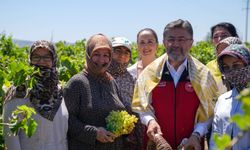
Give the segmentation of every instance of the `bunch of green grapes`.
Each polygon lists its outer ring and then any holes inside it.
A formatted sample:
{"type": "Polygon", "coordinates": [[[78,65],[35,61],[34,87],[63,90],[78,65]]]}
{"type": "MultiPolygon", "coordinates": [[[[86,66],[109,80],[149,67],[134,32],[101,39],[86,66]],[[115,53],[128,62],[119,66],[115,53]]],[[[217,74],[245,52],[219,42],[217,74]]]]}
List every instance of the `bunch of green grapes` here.
{"type": "Polygon", "coordinates": [[[107,126],[107,130],[110,131],[116,135],[117,137],[126,134],[130,134],[134,128],[135,127],[135,123],[139,120],[138,119],[135,115],[129,115],[127,111],[121,110],[123,111],[111,111],[109,115],[107,116],[106,120],[107,126]]]}

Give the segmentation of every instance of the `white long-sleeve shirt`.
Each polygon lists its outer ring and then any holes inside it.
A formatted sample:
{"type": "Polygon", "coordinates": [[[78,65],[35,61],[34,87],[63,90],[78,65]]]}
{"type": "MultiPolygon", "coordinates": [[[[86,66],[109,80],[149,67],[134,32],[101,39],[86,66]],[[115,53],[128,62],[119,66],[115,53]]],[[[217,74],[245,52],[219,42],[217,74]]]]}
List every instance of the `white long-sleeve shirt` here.
{"type": "MultiPolygon", "coordinates": [[[[59,108],[53,120],[53,121],[44,118],[38,113],[37,113],[31,117],[38,123],[37,129],[34,135],[33,134],[30,138],[25,135],[24,131],[20,130],[17,136],[12,136],[8,126],[4,126],[4,133],[5,145],[7,146],[8,150],[67,150],[68,148],[67,138],[68,122],[68,112],[64,101],[63,99],[61,105],[59,108]]],[[[11,100],[4,105],[3,117],[3,121],[5,122],[9,122],[9,118],[11,115],[12,111],[16,109],[18,107],[16,106],[25,105],[32,107],[31,102],[30,104],[29,98],[24,99],[20,99],[16,98],[16,99],[11,100]]]]}

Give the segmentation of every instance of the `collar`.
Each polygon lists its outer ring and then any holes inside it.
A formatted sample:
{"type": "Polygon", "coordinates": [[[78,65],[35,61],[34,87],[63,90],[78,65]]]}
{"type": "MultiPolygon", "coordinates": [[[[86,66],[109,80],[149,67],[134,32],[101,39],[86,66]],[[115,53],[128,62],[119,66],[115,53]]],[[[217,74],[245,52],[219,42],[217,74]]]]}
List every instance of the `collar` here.
{"type": "Polygon", "coordinates": [[[175,70],[175,69],[170,63],[169,65],[169,61],[165,61],[167,62],[167,66],[172,77],[174,81],[175,86],[177,86],[177,84],[183,72],[187,67],[187,58],[186,58],[183,63],[179,66],[177,70],[175,70]]]}
{"type": "MultiPolygon", "coordinates": [[[[183,68],[183,66],[186,70],[187,68],[187,58],[185,58],[184,62],[179,66],[177,70],[180,68],[183,68]]],[[[175,70],[173,66],[170,64],[168,60],[165,62],[167,63],[167,67],[175,70]]]]}

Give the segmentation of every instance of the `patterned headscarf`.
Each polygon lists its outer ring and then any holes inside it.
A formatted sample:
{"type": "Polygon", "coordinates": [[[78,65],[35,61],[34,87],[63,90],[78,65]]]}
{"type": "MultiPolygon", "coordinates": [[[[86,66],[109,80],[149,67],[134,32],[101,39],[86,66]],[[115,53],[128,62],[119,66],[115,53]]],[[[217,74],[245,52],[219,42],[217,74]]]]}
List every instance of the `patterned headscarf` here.
{"type": "Polygon", "coordinates": [[[30,49],[30,56],[29,56],[31,65],[35,66],[35,68],[39,70],[39,73],[35,74],[34,77],[36,81],[35,85],[34,85],[30,91],[30,101],[38,113],[45,118],[49,120],[53,121],[54,117],[55,116],[57,111],[60,106],[62,99],[62,91],[58,89],[58,84],[59,82],[58,77],[58,73],[56,69],[56,67],[57,57],[55,48],[53,44],[47,41],[41,40],[42,41],[37,41],[33,43],[30,49]],[[32,62],[31,60],[33,52],[38,49],[41,50],[46,49],[51,53],[52,57],[52,68],[50,68],[42,66],[35,65],[31,63],[32,62]]]}
{"type": "Polygon", "coordinates": [[[216,49],[215,54],[218,56],[219,55],[218,52],[220,49],[224,49],[228,46],[232,44],[242,44],[242,41],[237,37],[228,37],[222,40],[216,45],[216,49]]]}
{"type": "Polygon", "coordinates": [[[112,56],[112,48],[111,43],[105,35],[101,34],[95,34],[97,35],[93,35],[87,42],[86,49],[86,60],[87,64],[86,68],[85,73],[89,74],[99,81],[108,81],[112,79],[112,77],[107,71],[108,68],[111,62],[112,56]],[[102,48],[104,48],[109,50],[109,62],[103,65],[104,66],[98,66],[94,61],[93,63],[92,56],[93,52],[102,48]]]}
{"type": "Polygon", "coordinates": [[[239,44],[232,44],[225,49],[224,49],[218,57],[218,60],[219,68],[222,73],[225,77],[226,80],[234,87],[239,91],[240,91],[245,88],[250,80],[250,53],[248,48],[243,45],[239,44]],[[227,55],[237,58],[241,59],[244,63],[246,67],[245,67],[238,69],[231,70],[227,72],[224,71],[223,66],[223,58],[226,54],[227,55]]]}
{"type": "Polygon", "coordinates": [[[115,78],[120,76],[124,74],[126,72],[128,64],[130,63],[128,62],[129,63],[124,63],[122,64],[113,59],[108,69],[109,73],[115,78]]]}

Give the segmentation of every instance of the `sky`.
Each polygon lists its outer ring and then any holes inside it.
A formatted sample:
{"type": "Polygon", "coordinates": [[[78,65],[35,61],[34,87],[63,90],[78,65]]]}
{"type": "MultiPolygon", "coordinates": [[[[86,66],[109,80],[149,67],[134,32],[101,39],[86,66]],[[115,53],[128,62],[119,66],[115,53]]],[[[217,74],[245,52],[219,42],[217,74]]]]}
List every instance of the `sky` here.
{"type": "MultiPolygon", "coordinates": [[[[162,43],[162,35],[164,27],[170,22],[179,19],[187,20],[192,24],[194,32],[194,40],[197,41],[205,40],[210,31],[210,27],[220,22],[229,22],[235,25],[236,28],[241,39],[245,41],[245,32],[246,8],[247,0],[125,0],[127,1],[121,0],[0,0],[0,33],[4,33],[11,36],[15,39],[29,40],[33,41],[43,39],[55,42],[60,41],[74,42],[78,40],[87,39],[92,35],[98,33],[103,33],[109,37],[118,36],[124,36],[133,42],[135,42],[137,32],[144,28],[148,27],[155,30],[159,38],[160,43],[162,43]]],[[[250,16],[249,18],[248,43],[250,40],[250,16]]]]}

